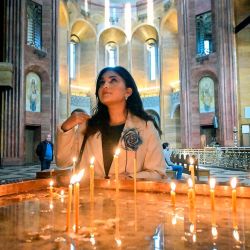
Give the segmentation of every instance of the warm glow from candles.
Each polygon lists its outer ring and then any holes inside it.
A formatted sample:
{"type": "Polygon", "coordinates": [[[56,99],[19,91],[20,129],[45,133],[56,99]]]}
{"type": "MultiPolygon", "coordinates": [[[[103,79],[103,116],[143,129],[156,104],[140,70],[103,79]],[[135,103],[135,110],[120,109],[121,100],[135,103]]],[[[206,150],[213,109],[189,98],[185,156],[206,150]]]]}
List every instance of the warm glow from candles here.
{"type": "Polygon", "coordinates": [[[81,170],[80,170],[78,174],[76,176],[76,182],[80,182],[82,178],[84,175],[84,169],[83,169],[81,170]]]}
{"type": "Polygon", "coordinates": [[[190,229],[190,233],[193,233],[194,231],[194,224],[190,224],[190,228],[188,229],[190,229]]]}
{"type": "Polygon", "coordinates": [[[95,242],[95,237],[93,233],[91,233],[90,236],[90,241],[92,245],[95,245],[96,241],[95,242]]]}
{"type": "Polygon", "coordinates": [[[171,195],[171,201],[173,206],[175,206],[175,194],[176,184],[173,182],[170,183],[171,189],[171,193],[170,191],[171,195]]]}
{"type": "Polygon", "coordinates": [[[211,205],[211,209],[214,210],[215,206],[215,194],[214,190],[216,182],[215,178],[211,178],[209,182],[210,184],[210,191],[211,205]]]}
{"type": "Polygon", "coordinates": [[[216,239],[218,235],[218,232],[216,226],[212,226],[211,231],[211,233],[214,239],[216,239]]]}
{"type": "Polygon", "coordinates": [[[177,224],[177,220],[176,215],[175,213],[172,217],[172,222],[171,220],[172,224],[172,225],[176,225],[177,224]]]}
{"type": "Polygon", "coordinates": [[[116,197],[118,197],[119,191],[119,168],[118,157],[120,153],[120,149],[118,147],[115,152],[114,158],[115,170],[115,179],[116,183],[115,181],[116,187],[116,197]]]}
{"type": "Polygon", "coordinates": [[[236,190],[237,180],[234,176],[231,181],[232,193],[232,210],[235,211],[236,211],[236,206],[237,208],[236,201],[236,190]]]}
{"type": "Polygon", "coordinates": [[[194,160],[191,156],[190,158],[190,162],[189,160],[191,166],[192,165],[194,164],[194,160]]]}
{"type": "Polygon", "coordinates": [[[235,189],[237,184],[237,180],[236,177],[233,177],[231,180],[231,185],[232,189],[235,189]]]}
{"type": "Polygon", "coordinates": [[[119,239],[115,239],[117,246],[120,247],[122,245],[122,241],[119,239]]]}
{"type": "Polygon", "coordinates": [[[72,176],[70,180],[71,185],[72,184],[76,184],[75,183],[77,180],[77,175],[76,174],[72,176]]]}
{"type": "Polygon", "coordinates": [[[117,148],[115,152],[115,157],[118,157],[120,153],[120,148],[117,148]]]}
{"type": "Polygon", "coordinates": [[[196,243],[196,234],[193,234],[192,238],[194,243],[195,241],[196,243]]]}
{"type": "Polygon", "coordinates": [[[73,157],[73,169],[72,167],[73,174],[75,174],[75,170],[76,162],[77,158],[75,157],[73,157]]]}
{"type": "Polygon", "coordinates": [[[91,165],[93,166],[95,159],[95,157],[91,157],[90,162],[91,165]]]}
{"type": "Polygon", "coordinates": [[[189,188],[193,188],[193,182],[191,178],[188,179],[188,184],[189,188]]]}
{"type": "Polygon", "coordinates": [[[51,188],[53,187],[54,183],[54,181],[52,179],[49,184],[51,188]]]}
{"type": "Polygon", "coordinates": [[[214,189],[215,188],[216,180],[215,178],[210,178],[210,182],[209,180],[210,185],[210,189],[214,189]]]}
{"type": "Polygon", "coordinates": [[[64,196],[64,190],[61,190],[60,193],[61,196],[64,196]]]}
{"type": "Polygon", "coordinates": [[[50,210],[53,210],[54,206],[53,207],[53,202],[50,202],[50,206],[49,204],[50,210]]]}
{"type": "Polygon", "coordinates": [[[171,185],[171,191],[175,191],[176,187],[176,186],[175,182],[171,182],[170,187],[171,185]]]}
{"type": "Polygon", "coordinates": [[[236,241],[239,241],[240,239],[239,233],[237,229],[234,229],[233,232],[233,236],[236,241]]]}
{"type": "Polygon", "coordinates": [[[90,200],[93,201],[94,201],[94,165],[95,157],[92,157],[90,160],[90,200]]]}

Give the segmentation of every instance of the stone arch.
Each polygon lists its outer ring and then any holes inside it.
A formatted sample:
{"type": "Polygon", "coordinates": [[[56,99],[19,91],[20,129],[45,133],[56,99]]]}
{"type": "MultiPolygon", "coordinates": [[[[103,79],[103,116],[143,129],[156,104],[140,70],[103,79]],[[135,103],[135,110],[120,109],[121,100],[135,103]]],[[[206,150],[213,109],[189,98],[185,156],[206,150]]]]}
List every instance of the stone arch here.
{"type": "Polygon", "coordinates": [[[153,39],[156,43],[157,48],[157,52],[159,51],[158,46],[159,48],[159,34],[157,28],[151,25],[147,24],[141,24],[134,29],[132,34],[131,41],[131,71],[140,89],[156,87],[160,87],[159,80],[159,75],[160,71],[159,64],[159,54],[157,54],[156,59],[157,70],[156,73],[156,80],[150,81],[148,73],[150,69],[149,69],[147,53],[145,46],[147,41],[153,39]]]}
{"type": "Polygon", "coordinates": [[[103,30],[100,34],[98,39],[99,53],[99,62],[98,66],[99,70],[104,67],[106,66],[105,63],[105,46],[110,42],[114,42],[118,47],[118,54],[119,62],[118,64],[125,67],[126,68],[128,68],[128,46],[127,37],[125,33],[122,29],[115,27],[110,27],[110,28],[103,30]],[[119,59],[123,58],[122,59],[122,60],[119,59]]]}

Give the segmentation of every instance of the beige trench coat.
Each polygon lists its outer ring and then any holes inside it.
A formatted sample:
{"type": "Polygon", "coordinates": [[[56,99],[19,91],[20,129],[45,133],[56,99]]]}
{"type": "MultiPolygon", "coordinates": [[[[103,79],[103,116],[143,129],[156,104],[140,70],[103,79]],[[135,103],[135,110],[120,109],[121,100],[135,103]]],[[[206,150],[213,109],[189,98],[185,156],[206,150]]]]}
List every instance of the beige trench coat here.
{"type": "MultiPolygon", "coordinates": [[[[158,133],[151,121],[146,122],[136,116],[129,113],[123,130],[130,128],[136,128],[139,132],[142,142],[138,149],[136,154],[137,160],[137,178],[158,179],[165,177],[165,162],[162,147],[158,133]]],[[[72,129],[66,132],[62,131],[61,126],[58,126],[57,130],[56,149],[56,162],[58,167],[67,167],[72,166],[73,157],[78,157],[84,135],[84,127],[87,125],[82,125],[76,129],[72,129]]],[[[88,174],[89,164],[91,157],[95,157],[94,167],[95,171],[95,177],[104,177],[105,173],[103,159],[101,134],[99,132],[89,137],[86,143],[80,164],[80,167],[86,169],[86,174],[88,174]]],[[[121,138],[118,147],[121,149],[118,161],[119,167],[119,173],[122,174],[127,174],[132,177],[133,175],[133,171],[135,152],[133,151],[126,151],[122,146],[121,138]],[[126,173],[125,172],[125,166],[126,168],[126,173]]],[[[114,161],[113,161],[109,172],[109,176],[114,175],[114,161]]]]}

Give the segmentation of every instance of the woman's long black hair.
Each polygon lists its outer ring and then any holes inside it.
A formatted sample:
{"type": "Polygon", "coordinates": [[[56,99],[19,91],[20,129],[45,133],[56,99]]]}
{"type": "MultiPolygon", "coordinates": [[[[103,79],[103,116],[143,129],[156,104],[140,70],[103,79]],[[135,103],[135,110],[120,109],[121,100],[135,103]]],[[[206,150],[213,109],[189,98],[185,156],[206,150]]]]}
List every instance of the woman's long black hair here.
{"type": "Polygon", "coordinates": [[[109,118],[110,120],[108,109],[105,105],[101,103],[98,96],[98,92],[101,85],[102,76],[108,71],[112,71],[116,73],[124,79],[127,88],[132,88],[132,94],[128,98],[126,102],[126,107],[129,112],[145,121],[152,121],[159,133],[161,136],[161,131],[157,124],[152,116],[147,113],[143,108],[142,100],[141,99],[135,82],[133,78],[129,72],[124,68],[120,66],[114,67],[107,67],[101,70],[97,78],[95,95],[97,99],[97,104],[94,110],[94,115],[88,120],[88,124],[86,134],[87,137],[94,134],[98,131],[102,132],[107,131],[106,129],[109,124],[109,118]]]}

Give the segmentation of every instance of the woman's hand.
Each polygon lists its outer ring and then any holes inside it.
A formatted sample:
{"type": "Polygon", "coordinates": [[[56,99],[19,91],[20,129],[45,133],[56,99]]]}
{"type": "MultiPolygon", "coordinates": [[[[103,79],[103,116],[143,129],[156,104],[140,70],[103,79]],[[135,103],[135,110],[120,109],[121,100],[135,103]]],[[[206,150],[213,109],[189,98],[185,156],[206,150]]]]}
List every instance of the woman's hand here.
{"type": "Polygon", "coordinates": [[[69,118],[62,124],[61,129],[65,132],[71,129],[77,125],[79,125],[85,122],[89,119],[90,119],[90,116],[87,114],[83,112],[73,112],[69,118]]]}

